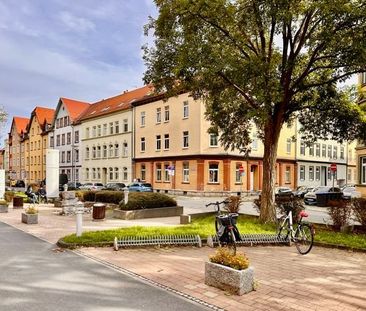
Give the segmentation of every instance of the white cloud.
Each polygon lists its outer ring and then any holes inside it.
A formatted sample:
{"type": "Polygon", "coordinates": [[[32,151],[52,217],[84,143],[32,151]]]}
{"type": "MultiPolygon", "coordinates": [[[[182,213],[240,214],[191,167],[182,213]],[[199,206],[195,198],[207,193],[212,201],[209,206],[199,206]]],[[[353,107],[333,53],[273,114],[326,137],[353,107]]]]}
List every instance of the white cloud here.
{"type": "Polygon", "coordinates": [[[79,32],[83,32],[92,31],[95,29],[95,24],[91,21],[85,18],[75,16],[69,12],[65,11],[64,11],[60,13],[60,18],[63,23],[71,30],[79,32]]]}

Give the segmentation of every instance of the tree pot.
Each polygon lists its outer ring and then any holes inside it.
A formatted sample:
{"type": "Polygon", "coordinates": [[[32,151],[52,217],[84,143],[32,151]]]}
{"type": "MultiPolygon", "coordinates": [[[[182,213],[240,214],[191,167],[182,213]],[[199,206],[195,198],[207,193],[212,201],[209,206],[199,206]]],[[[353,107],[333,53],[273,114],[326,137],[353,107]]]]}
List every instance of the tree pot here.
{"type": "Polygon", "coordinates": [[[22,213],[22,219],[21,217],[22,223],[31,224],[38,224],[38,214],[32,214],[22,213]]]}
{"type": "Polygon", "coordinates": [[[23,208],[23,198],[21,197],[13,197],[13,207],[14,209],[23,208]]]}
{"type": "Polygon", "coordinates": [[[8,211],[8,205],[5,204],[1,204],[0,207],[0,213],[7,213],[8,211]]]}
{"type": "Polygon", "coordinates": [[[93,220],[103,220],[105,217],[106,205],[102,203],[97,203],[93,205],[93,209],[92,216],[93,220]]]}

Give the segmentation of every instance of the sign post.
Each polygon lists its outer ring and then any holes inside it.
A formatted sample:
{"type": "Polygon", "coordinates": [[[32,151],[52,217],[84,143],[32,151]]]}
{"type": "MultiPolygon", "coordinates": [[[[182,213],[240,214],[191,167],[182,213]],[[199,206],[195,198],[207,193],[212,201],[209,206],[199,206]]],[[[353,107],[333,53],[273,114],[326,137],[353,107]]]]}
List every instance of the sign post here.
{"type": "Polygon", "coordinates": [[[332,181],[333,179],[332,184],[333,190],[334,192],[334,180],[337,169],[337,164],[335,163],[331,163],[330,168],[330,169],[332,172],[332,181]]]}

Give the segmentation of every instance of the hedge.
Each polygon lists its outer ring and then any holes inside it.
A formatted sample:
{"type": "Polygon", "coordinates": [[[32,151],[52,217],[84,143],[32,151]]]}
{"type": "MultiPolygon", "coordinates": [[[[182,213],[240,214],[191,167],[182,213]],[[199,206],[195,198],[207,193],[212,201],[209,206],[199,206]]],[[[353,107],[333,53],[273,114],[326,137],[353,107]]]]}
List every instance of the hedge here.
{"type": "Polygon", "coordinates": [[[102,190],[104,191],[76,191],[76,197],[77,197],[82,201],[98,202],[109,203],[119,204],[122,199],[123,201],[124,197],[124,193],[120,191],[113,191],[105,190],[107,191],[102,190]]]}
{"type": "Polygon", "coordinates": [[[177,202],[172,198],[164,194],[159,193],[147,192],[146,193],[140,192],[134,192],[129,194],[128,198],[128,202],[126,205],[122,200],[119,205],[120,209],[125,210],[131,210],[146,209],[153,208],[170,207],[177,206],[177,202]]]}

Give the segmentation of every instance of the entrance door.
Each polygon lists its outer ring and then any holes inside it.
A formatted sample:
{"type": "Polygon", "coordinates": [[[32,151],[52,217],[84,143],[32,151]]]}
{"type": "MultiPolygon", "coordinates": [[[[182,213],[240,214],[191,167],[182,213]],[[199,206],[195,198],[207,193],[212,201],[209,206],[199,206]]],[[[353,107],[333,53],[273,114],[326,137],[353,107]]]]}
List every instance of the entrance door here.
{"type": "Polygon", "coordinates": [[[327,184],[327,168],[326,166],[322,166],[321,169],[321,186],[326,186],[327,184]]]}

